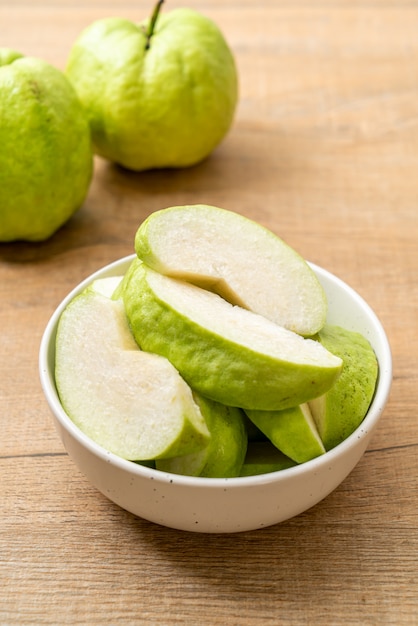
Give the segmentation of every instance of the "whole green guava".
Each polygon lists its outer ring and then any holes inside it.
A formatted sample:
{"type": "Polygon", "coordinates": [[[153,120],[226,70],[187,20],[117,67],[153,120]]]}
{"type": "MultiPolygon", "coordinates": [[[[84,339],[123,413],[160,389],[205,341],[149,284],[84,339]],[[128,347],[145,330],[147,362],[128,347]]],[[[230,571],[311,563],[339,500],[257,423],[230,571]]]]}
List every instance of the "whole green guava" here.
{"type": "Polygon", "coordinates": [[[79,37],[70,51],[66,71],[88,113],[95,150],[98,154],[129,169],[138,171],[158,168],[185,167],[198,163],[211,153],[224,137],[232,124],[238,96],[238,75],[233,55],[220,30],[214,22],[194,10],[183,8],[159,15],[160,1],[151,18],[139,24],[120,18],[106,18],[92,23],[79,37]]]}
{"type": "Polygon", "coordinates": [[[83,202],[87,193],[93,172],[93,155],[88,120],[74,89],[64,74],[43,60],[24,56],[13,50],[0,48],[0,241],[9,242],[18,240],[39,241],[47,239],[70,218],[83,202]]]}

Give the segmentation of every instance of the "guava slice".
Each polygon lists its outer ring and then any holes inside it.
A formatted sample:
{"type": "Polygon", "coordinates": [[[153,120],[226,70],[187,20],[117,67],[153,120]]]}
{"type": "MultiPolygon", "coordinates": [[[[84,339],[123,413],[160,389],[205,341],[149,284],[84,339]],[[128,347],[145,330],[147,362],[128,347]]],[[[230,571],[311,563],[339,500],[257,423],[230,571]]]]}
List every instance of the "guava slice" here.
{"type": "Polygon", "coordinates": [[[207,205],[193,205],[172,207],[152,213],[140,226],[135,236],[135,250],[141,260],[160,273],[186,281],[219,294],[230,302],[262,315],[282,326],[304,336],[311,336],[321,329],[325,322],[327,311],[327,301],[325,293],[314,272],[308,264],[298,253],[272,232],[255,222],[237,213],[207,205]]]}
{"type": "Polygon", "coordinates": [[[144,350],[162,355],[169,360],[193,389],[203,395],[228,406],[234,406],[246,409],[277,410],[300,404],[327,391],[339,376],[342,364],[341,359],[332,354],[316,341],[304,338],[259,315],[229,303],[216,294],[186,282],[162,275],[139,262],[130,274],[123,291],[123,298],[131,329],[139,346],[144,350]]]}
{"type": "Polygon", "coordinates": [[[226,478],[239,476],[245,458],[247,447],[247,436],[244,415],[240,409],[226,406],[203,397],[198,394],[194,393],[194,398],[197,403],[206,422],[211,436],[208,445],[203,450],[189,455],[168,459],[161,459],[156,461],[156,468],[160,470],[184,475],[217,478],[226,478]]]}
{"type": "Polygon", "coordinates": [[[102,447],[128,460],[147,460],[192,453],[205,447],[211,436],[198,406],[194,401],[191,390],[168,360],[160,356],[143,352],[138,347],[130,331],[122,301],[109,298],[117,284],[114,279],[101,279],[72,300],[62,314],[57,328],[55,377],[58,392],[63,406],[68,415],[83,432],[102,447]]]}
{"type": "Polygon", "coordinates": [[[298,463],[302,463],[310,460],[325,453],[325,449],[311,414],[308,403],[303,404],[279,411],[246,411],[247,415],[254,423],[281,452],[298,463]]]}
{"type": "Polygon", "coordinates": [[[269,441],[258,442],[253,442],[249,443],[246,456],[243,465],[241,469],[240,476],[249,476],[269,473],[286,469],[296,466],[296,462],[286,456],[281,452],[269,441]]]}
{"type": "Polygon", "coordinates": [[[309,401],[311,412],[326,450],[333,448],[347,438],[361,423],[366,415],[374,394],[378,375],[378,361],[370,343],[362,334],[336,326],[326,325],[319,334],[318,338],[322,345],[341,358],[343,362],[342,374],[329,391],[313,400],[309,401]]]}

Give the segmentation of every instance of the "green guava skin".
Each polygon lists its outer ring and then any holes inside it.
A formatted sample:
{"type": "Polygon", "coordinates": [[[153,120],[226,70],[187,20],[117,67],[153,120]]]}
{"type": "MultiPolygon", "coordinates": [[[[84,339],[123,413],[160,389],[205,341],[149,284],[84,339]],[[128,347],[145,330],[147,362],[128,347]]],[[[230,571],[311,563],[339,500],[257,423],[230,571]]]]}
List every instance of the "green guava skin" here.
{"type": "Polygon", "coordinates": [[[298,463],[304,463],[325,453],[325,449],[319,436],[316,430],[312,419],[308,420],[300,405],[277,411],[246,411],[247,415],[255,424],[282,453],[293,460],[298,463]]]}
{"type": "Polygon", "coordinates": [[[287,457],[281,452],[269,441],[258,441],[249,443],[246,456],[240,472],[240,476],[250,476],[264,474],[287,469],[298,465],[295,461],[287,457]]]}
{"type": "Polygon", "coordinates": [[[209,19],[191,9],[181,8],[159,15],[148,48],[146,32],[149,20],[136,24],[123,18],[107,18],[94,22],[82,32],[69,53],[66,71],[88,113],[95,150],[97,154],[126,168],[137,171],[161,168],[186,167],[200,162],[220,143],[232,124],[238,96],[238,81],[236,65],[231,51],[218,27],[209,19]]]}
{"type": "Polygon", "coordinates": [[[246,454],[248,442],[244,413],[238,408],[226,406],[208,399],[194,392],[194,399],[200,409],[210,433],[210,439],[206,448],[193,454],[189,455],[156,461],[156,469],[184,475],[197,476],[209,478],[229,478],[239,476],[246,454]]]}
{"type": "Polygon", "coordinates": [[[73,88],[63,73],[42,60],[23,56],[14,50],[2,49],[0,56],[0,242],[23,240],[35,242],[47,239],[67,221],[83,203],[89,187],[93,170],[93,156],[88,121],[73,88]]]}
{"type": "Polygon", "coordinates": [[[12,49],[6,48],[0,48],[0,67],[11,64],[11,63],[17,59],[22,58],[23,58],[24,55],[17,51],[12,49]]]}
{"type": "Polygon", "coordinates": [[[343,368],[340,377],[326,394],[309,402],[314,419],[317,425],[318,431],[326,450],[330,450],[346,439],[361,423],[366,415],[374,395],[378,374],[378,361],[370,343],[362,334],[333,325],[327,325],[318,333],[318,338],[324,347],[343,360],[343,368]]]}

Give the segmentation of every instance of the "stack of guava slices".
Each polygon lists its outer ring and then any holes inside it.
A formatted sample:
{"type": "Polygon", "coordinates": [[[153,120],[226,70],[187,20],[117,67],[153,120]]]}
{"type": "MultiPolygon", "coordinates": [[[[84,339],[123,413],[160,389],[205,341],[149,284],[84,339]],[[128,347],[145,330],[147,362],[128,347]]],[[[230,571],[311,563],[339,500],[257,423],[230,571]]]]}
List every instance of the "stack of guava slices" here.
{"type": "Polygon", "coordinates": [[[56,342],[56,382],[62,405],[75,424],[98,444],[123,458],[177,474],[218,478],[238,477],[284,469],[311,460],[339,444],[357,428],[365,416],[373,396],[378,374],[378,363],[371,345],[360,333],[327,324],[327,297],[313,269],[300,255],[272,232],[238,213],[204,204],[167,208],[151,214],[138,228],[135,239],[136,256],[124,276],[98,279],[70,302],[59,320],[56,342]]]}

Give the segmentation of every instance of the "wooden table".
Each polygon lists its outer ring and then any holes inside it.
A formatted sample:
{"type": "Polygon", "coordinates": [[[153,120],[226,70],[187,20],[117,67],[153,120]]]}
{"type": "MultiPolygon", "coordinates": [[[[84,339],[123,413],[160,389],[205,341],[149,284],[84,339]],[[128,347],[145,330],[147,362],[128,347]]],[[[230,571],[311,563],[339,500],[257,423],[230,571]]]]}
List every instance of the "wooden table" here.
{"type": "MultiPolygon", "coordinates": [[[[97,159],[94,178],[84,206],[61,231],[44,244],[0,244],[0,327],[1,331],[0,410],[1,429],[0,446],[0,624],[18,624],[275,625],[418,625],[418,419],[418,321],[418,2],[411,0],[350,1],[254,0],[198,0],[190,4],[218,22],[234,51],[240,74],[240,101],[234,125],[224,142],[206,162],[186,171],[129,173],[97,159]],[[150,212],[173,204],[206,202],[242,213],[271,228],[308,259],[334,272],[362,294],[383,321],[393,349],[394,379],[390,401],[368,451],[354,471],[335,492],[305,514],[268,529],[234,535],[203,535],[178,532],[138,519],[109,502],[87,482],[67,456],[56,433],[38,380],[37,357],[41,335],[53,310],[73,286],[99,267],[132,252],[135,229],[150,212]]],[[[149,14],[152,1],[126,0],[113,4],[104,0],[3,1],[0,6],[0,44],[44,59],[62,69],[77,33],[94,20],[115,13],[137,21],[149,14]]],[[[163,10],[184,4],[173,0],[163,10]]]]}

